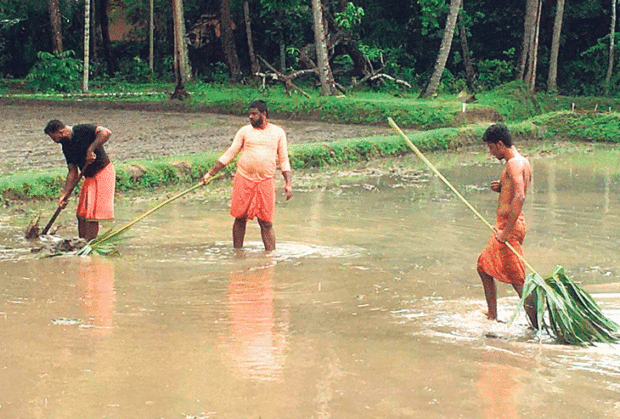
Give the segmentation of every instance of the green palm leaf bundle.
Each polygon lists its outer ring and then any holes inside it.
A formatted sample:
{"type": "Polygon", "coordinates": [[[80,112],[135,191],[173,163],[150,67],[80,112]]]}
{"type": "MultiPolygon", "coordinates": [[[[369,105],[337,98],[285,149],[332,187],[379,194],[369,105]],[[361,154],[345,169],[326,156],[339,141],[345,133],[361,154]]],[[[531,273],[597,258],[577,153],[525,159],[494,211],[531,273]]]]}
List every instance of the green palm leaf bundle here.
{"type": "Polygon", "coordinates": [[[562,266],[556,266],[551,275],[543,279],[539,274],[535,273],[528,274],[524,285],[522,298],[517,306],[510,322],[514,321],[517,314],[524,306],[526,297],[533,295],[536,305],[538,324],[557,340],[564,343],[584,346],[599,343],[616,343],[620,338],[618,334],[619,326],[603,314],[599,307],[589,294],[569,278],[562,266]]]}
{"type": "Polygon", "coordinates": [[[122,234],[131,228],[135,224],[145,218],[165,205],[191,192],[205,184],[201,182],[160,203],[117,230],[110,230],[100,235],[92,240],[76,254],[83,256],[92,254],[93,252],[105,256],[112,256],[118,254],[117,247],[118,243],[123,239],[122,234]]]}
{"type": "Polygon", "coordinates": [[[115,256],[119,254],[118,249],[118,244],[126,237],[122,235],[122,232],[118,232],[112,229],[110,229],[89,242],[81,249],[77,253],[77,255],[84,256],[94,253],[104,256],[115,256]]]}

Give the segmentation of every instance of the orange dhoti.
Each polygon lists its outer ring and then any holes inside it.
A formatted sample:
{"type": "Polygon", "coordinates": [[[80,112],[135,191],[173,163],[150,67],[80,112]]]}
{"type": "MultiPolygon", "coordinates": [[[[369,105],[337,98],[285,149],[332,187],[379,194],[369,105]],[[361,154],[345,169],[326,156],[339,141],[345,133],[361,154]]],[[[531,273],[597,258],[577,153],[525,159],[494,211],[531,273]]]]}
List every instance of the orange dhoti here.
{"type": "MultiPolygon", "coordinates": [[[[513,252],[507,245],[499,242],[494,233],[488,241],[485,247],[478,258],[477,265],[478,269],[498,280],[506,283],[518,285],[524,283],[525,277],[525,267],[523,262],[513,252]]],[[[522,249],[522,245],[526,231],[526,225],[524,215],[520,214],[518,218],[513,231],[507,242],[521,255],[523,254],[522,249]]],[[[507,219],[498,217],[496,221],[496,230],[502,230],[507,219]]]]}
{"type": "Polygon", "coordinates": [[[78,217],[88,221],[93,221],[110,220],[114,218],[114,199],[116,176],[114,164],[110,163],[93,177],[85,177],[82,185],[78,203],[77,212],[78,217]]]}
{"type": "Polygon", "coordinates": [[[250,180],[236,173],[233,182],[233,189],[232,193],[230,214],[236,218],[241,218],[250,220],[257,216],[262,221],[272,223],[274,218],[275,198],[275,182],[273,178],[269,178],[259,181],[250,180]]]}

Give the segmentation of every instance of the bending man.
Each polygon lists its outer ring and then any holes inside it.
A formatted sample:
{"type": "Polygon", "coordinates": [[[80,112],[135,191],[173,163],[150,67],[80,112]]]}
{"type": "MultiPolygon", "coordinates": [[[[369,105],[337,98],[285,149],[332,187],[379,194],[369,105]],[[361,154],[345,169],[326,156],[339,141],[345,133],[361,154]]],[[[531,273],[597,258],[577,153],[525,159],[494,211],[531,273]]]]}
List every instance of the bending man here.
{"type": "MultiPolygon", "coordinates": [[[[494,124],[485,131],[482,138],[487,145],[491,154],[499,160],[505,160],[505,166],[499,180],[491,182],[491,190],[499,193],[496,217],[495,234],[490,238],[478,259],[477,269],[483,284],[488,309],[487,318],[493,320],[497,320],[497,303],[495,279],[499,281],[511,284],[521,298],[525,276],[525,267],[523,262],[506,246],[507,241],[522,256],[522,245],[526,231],[526,225],[522,209],[532,178],[532,173],[529,161],[519,153],[513,145],[510,134],[506,126],[501,124],[494,124]]],[[[535,307],[531,301],[527,301],[525,306],[526,312],[534,328],[538,328],[535,307]]]]}
{"type": "Polygon", "coordinates": [[[241,150],[243,152],[237,164],[237,169],[233,182],[230,213],[235,219],[233,226],[233,247],[240,250],[243,246],[247,221],[256,217],[260,226],[262,239],[266,251],[275,251],[276,241],[273,225],[275,202],[275,182],[276,162],[279,162],[281,171],[285,181],[284,191],[287,201],[293,196],[291,182],[292,176],[288,156],[286,136],[284,131],[279,127],[267,121],[268,115],[268,108],[263,100],[255,100],[249,104],[248,109],[250,124],[243,127],[237,132],[231,146],[201,179],[205,183],[220,170],[226,166],[241,150]]]}
{"type": "Polygon", "coordinates": [[[77,208],[78,230],[79,237],[89,241],[97,237],[99,230],[99,221],[114,219],[114,198],[116,175],[114,166],[110,161],[103,146],[111,136],[111,132],[107,128],[89,124],[82,124],[74,126],[69,126],[58,120],[50,120],[44,130],[45,134],[49,135],[54,142],[61,144],[68,168],[68,173],[57,204],[62,208],[66,207],[71,193],[84,175],[84,181],[82,185],[77,208]]]}

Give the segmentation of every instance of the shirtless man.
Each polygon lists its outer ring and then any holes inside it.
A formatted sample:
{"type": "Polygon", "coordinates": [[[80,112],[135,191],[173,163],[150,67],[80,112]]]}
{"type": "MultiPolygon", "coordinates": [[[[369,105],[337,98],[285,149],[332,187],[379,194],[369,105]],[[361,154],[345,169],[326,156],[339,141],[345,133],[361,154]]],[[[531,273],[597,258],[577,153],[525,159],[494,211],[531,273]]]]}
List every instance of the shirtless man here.
{"type": "MultiPolygon", "coordinates": [[[[523,213],[523,206],[532,178],[531,167],[528,160],[520,154],[513,145],[510,134],[506,126],[501,124],[493,124],[484,132],[482,139],[487,144],[490,154],[500,160],[505,160],[506,163],[499,180],[491,182],[491,190],[499,194],[496,217],[495,233],[489,240],[478,258],[477,269],[483,284],[488,309],[487,316],[489,320],[497,320],[497,301],[495,280],[511,284],[521,298],[525,276],[525,267],[523,262],[506,246],[507,241],[522,256],[522,245],[526,230],[526,225],[523,213]]],[[[533,327],[537,329],[536,309],[530,297],[525,306],[526,312],[533,327]]]]}
{"type": "Polygon", "coordinates": [[[275,181],[276,165],[278,161],[285,183],[284,190],[287,201],[291,198],[293,193],[291,183],[292,175],[288,156],[286,136],[283,129],[267,121],[268,109],[264,101],[256,100],[249,103],[248,110],[250,124],[243,127],[238,131],[229,149],[222,155],[211,169],[202,178],[203,183],[207,183],[211,177],[228,164],[241,150],[242,154],[237,164],[237,169],[233,182],[230,213],[235,219],[233,226],[233,247],[240,250],[243,246],[247,221],[256,217],[261,230],[261,235],[266,251],[274,251],[276,244],[276,238],[272,223],[274,218],[275,196],[275,181]]]}

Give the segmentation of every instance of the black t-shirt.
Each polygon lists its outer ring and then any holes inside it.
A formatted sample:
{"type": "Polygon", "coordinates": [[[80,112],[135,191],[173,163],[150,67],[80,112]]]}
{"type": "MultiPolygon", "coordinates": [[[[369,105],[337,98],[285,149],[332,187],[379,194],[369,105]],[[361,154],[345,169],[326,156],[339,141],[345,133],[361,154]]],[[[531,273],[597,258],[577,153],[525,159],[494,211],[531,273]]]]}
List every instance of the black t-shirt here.
{"type": "MultiPolygon", "coordinates": [[[[71,140],[61,142],[62,146],[62,150],[68,164],[75,164],[80,170],[84,169],[87,149],[94,141],[96,137],[96,126],[91,124],[80,124],[73,127],[73,134],[71,140]]],[[[96,159],[88,166],[84,172],[84,177],[93,177],[110,162],[103,145],[95,150],[96,159]]]]}

